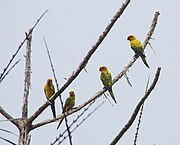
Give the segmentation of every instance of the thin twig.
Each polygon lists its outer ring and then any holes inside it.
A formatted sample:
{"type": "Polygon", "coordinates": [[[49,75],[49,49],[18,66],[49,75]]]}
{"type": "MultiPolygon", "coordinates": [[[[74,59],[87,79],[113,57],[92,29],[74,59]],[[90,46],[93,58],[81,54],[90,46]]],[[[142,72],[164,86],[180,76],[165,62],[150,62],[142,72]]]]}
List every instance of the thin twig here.
{"type": "MultiPolygon", "coordinates": [[[[43,37],[47,52],[51,67],[55,81],[58,92],[59,90],[58,84],[57,80],[54,67],[53,66],[53,65],[50,54],[47,44],[45,37],[43,37]]],[[[65,116],[64,112],[63,112],[65,120],[66,127],[68,132],[69,140],[70,145],[72,145],[72,139],[70,129],[68,125],[68,121],[66,116],[65,116]]],[[[61,107],[63,111],[63,102],[61,96],[62,95],[59,95],[61,107]]]]}
{"type": "MultiPolygon", "coordinates": [[[[91,112],[84,118],[83,119],[83,120],[72,129],[72,133],[85,121],[96,111],[106,102],[104,101],[100,104],[91,112]]],[[[61,141],[59,141],[58,145],[59,145],[69,136],[65,136],[61,141]]]]}
{"type": "Polygon", "coordinates": [[[18,135],[8,130],[0,128],[0,131],[2,131],[13,135],[17,137],[18,137],[18,135]]]}
{"type": "Polygon", "coordinates": [[[137,126],[135,135],[134,144],[135,145],[136,145],[138,135],[140,127],[141,120],[142,116],[142,114],[144,107],[144,102],[141,107],[140,113],[137,126]]]}
{"type": "MultiPolygon", "coordinates": [[[[86,108],[84,106],[84,110],[80,113],[82,114],[80,114],[76,117],[77,118],[73,120],[73,121],[69,126],[70,129],[73,125],[74,124],[77,122],[80,117],[82,117],[83,114],[88,110],[89,110],[89,108],[96,102],[94,101],[90,103],[86,108]]],[[[67,129],[65,130],[61,133],[60,132],[59,137],[58,136],[52,144],[53,145],[62,137],[63,137],[63,136],[67,131],[67,129]]]]}
{"type": "Polygon", "coordinates": [[[129,78],[125,72],[124,76],[126,79],[128,84],[132,87],[132,85],[129,78]]]}
{"type": "MultiPolygon", "coordinates": [[[[135,145],[136,145],[138,135],[140,127],[141,120],[144,107],[144,102],[141,107],[141,108],[140,112],[137,126],[135,135],[134,144],[135,145]]],[[[147,84],[145,90],[145,94],[147,92],[149,85],[150,79],[150,75],[148,78],[147,84]]]]}
{"type": "Polygon", "coordinates": [[[160,75],[161,68],[159,67],[156,72],[155,77],[151,85],[145,94],[139,102],[135,108],[133,113],[128,121],[120,131],[118,134],[113,140],[110,144],[111,145],[115,145],[121,138],[126,131],[127,131],[134,121],[138,113],[140,108],[145,101],[148,97],[154,88],[157,83],[158,80],[160,75]]]}
{"type": "Polygon", "coordinates": [[[12,145],[17,145],[17,144],[8,139],[4,138],[0,136],[0,140],[1,139],[11,144],[12,145]]]}
{"type": "Polygon", "coordinates": [[[18,64],[21,59],[19,59],[19,60],[15,62],[12,66],[13,67],[9,67],[11,68],[4,74],[0,80],[0,84],[4,79],[14,67],[18,64]]]}
{"type": "Polygon", "coordinates": [[[0,76],[0,80],[1,80],[3,76],[6,72],[10,65],[14,59],[15,57],[18,53],[25,42],[36,26],[42,18],[49,10],[46,10],[40,17],[33,26],[29,32],[21,43],[16,51],[12,56],[12,57],[7,65],[4,69],[0,76]]]}

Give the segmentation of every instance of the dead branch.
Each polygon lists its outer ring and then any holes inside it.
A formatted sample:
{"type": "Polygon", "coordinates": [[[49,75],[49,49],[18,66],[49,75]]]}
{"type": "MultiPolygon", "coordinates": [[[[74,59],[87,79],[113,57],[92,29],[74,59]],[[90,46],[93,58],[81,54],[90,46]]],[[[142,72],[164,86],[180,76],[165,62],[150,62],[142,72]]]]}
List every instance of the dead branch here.
{"type": "Polygon", "coordinates": [[[16,126],[19,128],[19,122],[21,121],[17,120],[16,120],[8,113],[0,106],[0,113],[6,118],[10,121],[16,126]]]}
{"type": "MultiPolygon", "coordinates": [[[[22,109],[22,118],[27,117],[28,111],[28,101],[29,91],[31,83],[30,84],[31,70],[31,46],[32,38],[32,34],[31,32],[30,34],[27,38],[26,52],[25,61],[26,62],[25,67],[25,73],[24,88],[23,104],[22,109]]],[[[30,29],[28,33],[31,31],[32,33],[31,29],[30,29]]]]}
{"type": "Polygon", "coordinates": [[[3,76],[6,72],[12,62],[20,50],[27,39],[32,32],[35,28],[39,22],[42,18],[49,10],[46,10],[40,17],[37,21],[33,26],[29,32],[21,43],[16,51],[12,56],[12,57],[7,65],[4,69],[2,73],[0,75],[0,80],[1,80],[3,76]]]}
{"type": "Polygon", "coordinates": [[[145,101],[148,97],[154,88],[157,83],[158,80],[160,75],[161,68],[159,67],[158,67],[156,72],[155,77],[151,85],[145,94],[139,102],[134,110],[134,111],[127,123],[126,123],[122,129],[118,134],[113,140],[110,144],[111,145],[115,145],[120,139],[126,131],[127,131],[134,121],[138,113],[140,108],[145,101]]]}

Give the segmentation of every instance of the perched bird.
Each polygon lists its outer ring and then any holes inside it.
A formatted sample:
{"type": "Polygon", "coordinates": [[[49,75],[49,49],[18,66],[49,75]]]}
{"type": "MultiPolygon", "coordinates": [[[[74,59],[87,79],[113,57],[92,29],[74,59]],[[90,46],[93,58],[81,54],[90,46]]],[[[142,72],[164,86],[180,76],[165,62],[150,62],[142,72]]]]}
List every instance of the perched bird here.
{"type": "Polygon", "coordinates": [[[100,78],[104,86],[109,92],[111,96],[115,103],[117,103],[115,99],[115,97],[112,90],[112,77],[108,70],[106,66],[102,66],[99,68],[99,72],[100,70],[101,72],[100,78]]]}
{"type": "Polygon", "coordinates": [[[136,55],[140,56],[145,65],[149,68],[150,68],[145,58],[146,58],[144,51],[144,47],[143,49],[141,42],[139,40],[138,41],[134,35],[130,35],[127,37],[127,41],[128,39],[130,41],[130,45],[132,49],[135,53],[135,55],[136,55]]]}
{"type": "MultiPolygon", "coordinates": [[[[70,91],[69,93],[69,97],[66,99],[65,104],[63,108],[63,113],[67,112],[73,108],[75,104],[75,95],[74,91],[70,91]]],[[[58,129],[62,122],[64,118],[62,119],[61,119],[57,127],[57,129],[58,129]]]]}
{"type": "MultiPolygon", "coordinates": [[[[48,78],[46,83],[44,87],[44,91],[47,99],[49,101],[52,96],[54,95],[55,91],[53,83],[51,78],[48,78]]],[[[54,101],[53,101],[50,106],[51,106],[52,114],[53,112],[53,117],[56,118],[55,103],[54,101]]]]}

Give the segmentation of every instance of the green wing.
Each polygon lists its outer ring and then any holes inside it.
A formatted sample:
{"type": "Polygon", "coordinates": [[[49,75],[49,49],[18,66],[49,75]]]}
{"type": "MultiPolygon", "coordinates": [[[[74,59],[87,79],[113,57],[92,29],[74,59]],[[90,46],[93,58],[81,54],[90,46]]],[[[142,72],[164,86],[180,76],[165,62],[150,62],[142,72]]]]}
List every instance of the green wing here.
{"type": "Polygon", "coordinates": [[[71,98],[69,97],[68,97],[65,102],[64,109],[65,111],[66,109],[70,104],[71,102],[71,98]]]}
{"type": "Polygon", "coordinates": [[[104,74],[106,73],[101,73],[101,80],[103,84],[108,90],[112,90],[112,77],[110,73],[104,74]]]}
{"type": "Polygon", "coordinates": [[[112,90],[112,77],[110,73],[104,74],[106,73],[101,73],[101,80],[106,89],[108,90],[111,96],[115,103],[117,103],[115,99],[115,97],[112,90]]]}
{"type": "Polygon", "coordinates": [[[130,44],[132,49],[134,50],[135,54],[139,55],[144,63],[148,68],[150,68],[145,58],[146,58],[145,54],[144,53],[144,48],[142,46],[140,41],[138,40],[133,40],[135,41],[131,41],[130,44]]]}
{"type": "Polygon", "coordinates": [[[140,41],[139,40],[135,40],[130,42],[131,47],[135,53],[136,54],[138,54],[140,56],[146,56],[144,54],[144,50],[142,46],[140,41]]]}

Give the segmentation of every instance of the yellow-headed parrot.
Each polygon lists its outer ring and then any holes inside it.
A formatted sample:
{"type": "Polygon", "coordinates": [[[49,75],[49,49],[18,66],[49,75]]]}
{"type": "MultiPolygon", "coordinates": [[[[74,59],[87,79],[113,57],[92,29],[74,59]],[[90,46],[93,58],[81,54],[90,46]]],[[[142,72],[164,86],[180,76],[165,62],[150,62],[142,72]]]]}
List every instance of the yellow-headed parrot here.
{"type": "Polygon", "coordinates": [[[145,65],[149,68],[150,68],[145,58],[146,58],[144,51],[144,48],[142,46],[140,41],[136,39],[137,38],[133,35],[129,35],[127,38],[127,40],[131,41],[130,42],[130,45],[132,49],[135,53],[135,55],[136,55],[140,56],[145,65]]]}
{"type": "MultiPolygon", "coordinates": [[[[48,78],[46,83],[44,87],[44,91],[47,99],[49,101],[52,96],[54,95],[55,91],[53,83],[51,78],[48,78]]],[[[53,117],[56,118],[55,104],[54,100],[50,106],[51,106],[52,114],[53,112],[53,117]]]]}
{"type": "Polygon", "coordinates": [[[115,97],[112,90],[112,77],[108,70],[106,66],[102,66],[99,68],[99,72],[100,70],[101,72],[100,78],[104,86],[109,92],[111,96],[115,103],[117,103],[115,99],[115,97]]]}
{"type": "MultiPolygon", "coordinates": [[[[74,91],[70,91],[69,93],[69,97],[66,99],[63,109],[63,113],[67,112],[73,108],[75,104],[75,95],[74,91]]],[[[57,127],[57,129],[58,129],[62,122],[64,118],[62,119],[61,119],[57,127]]]]}

